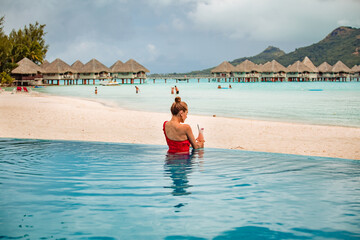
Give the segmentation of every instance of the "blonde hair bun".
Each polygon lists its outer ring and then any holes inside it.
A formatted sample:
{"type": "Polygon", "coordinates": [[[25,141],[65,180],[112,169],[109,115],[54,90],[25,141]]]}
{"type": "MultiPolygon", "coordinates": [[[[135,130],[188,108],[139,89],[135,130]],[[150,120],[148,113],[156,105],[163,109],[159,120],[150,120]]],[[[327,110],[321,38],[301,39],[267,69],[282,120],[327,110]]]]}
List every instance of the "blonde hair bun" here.
{"type": "Polygon", "coordinates": [[[176,103],[180,103],[181,101],[181,97],[176,97],[175,100],[176,103]]]}

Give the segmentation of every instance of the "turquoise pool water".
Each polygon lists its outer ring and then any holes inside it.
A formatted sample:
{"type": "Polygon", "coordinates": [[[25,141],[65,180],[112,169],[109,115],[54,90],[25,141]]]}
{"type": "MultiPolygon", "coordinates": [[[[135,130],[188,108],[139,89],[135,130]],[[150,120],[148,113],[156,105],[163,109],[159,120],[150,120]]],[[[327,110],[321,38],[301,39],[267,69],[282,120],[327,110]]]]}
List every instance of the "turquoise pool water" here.
{"type": "Polygon", "coordinates": [[[157,112],[168,112],[176,96],[171,94],[171,87],[175,85],[179,87],[181,98],[189,104],[190,114],[241,118],[304,123],[312,124],[360,127],[360,82],[314,82],[264,83],[231,83],[233,89],[217,89],[218,84],[228,88],[229,83],[208,82],[206,78],[199,82],[194,79],[189,82],[177,82],[168,80],[166,85],[162,79],[155,83],[149,79],[147,84],[138,85],[141,93],[136,94],[134,85],[108,86],[102,86],[96,85],[98,89],[98,94],[94,95],[94,85],[53,86],[36,90],[55,95],[82,97],[117,105],[124,108],[157,112]]]}
{"type": "Polygon", "coordinates": [[[191,156],[181,156],[167,155],[167,148],[163,146],[64,141],[25,140],[20,139],[0,139],[0,239],[360,239],[360,162],[349,160],[217,149],[206,149],[191,156]]]}

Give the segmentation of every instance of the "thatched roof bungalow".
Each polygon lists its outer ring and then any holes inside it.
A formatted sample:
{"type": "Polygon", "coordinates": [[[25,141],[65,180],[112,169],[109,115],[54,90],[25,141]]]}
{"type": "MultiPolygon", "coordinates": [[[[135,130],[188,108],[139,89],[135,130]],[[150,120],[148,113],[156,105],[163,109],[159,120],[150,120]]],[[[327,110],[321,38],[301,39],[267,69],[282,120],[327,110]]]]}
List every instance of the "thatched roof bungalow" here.
{"type": "Polygon", "coordinates": [[[74,79],[79,79],[80,77],[80,69],[82,69],[84,65],[80,60],[76,60],[71,66],[72,70],[73,68],[74,74],[74,79]]]}
{"type": "Polygon", "coordinates": [[[335,73],[350,73],[351,71],[352,70],[343,63],[344,62],[339,61],[332,67],[331,71],[335,73]]]}
{"type": "Polygon", "coordinates": [[[231,77],[232,75],[232,73],[236,72],[236,68],[231,64],[227,61],[225,61],[223,62],[213,69],[212,68],[211,72],[214,76],[215,77],[231,77]]]}
{"type": "Polygon", "coordinates": [[[121,60],[117,60],[110,68],[111,72],[112,72],[116,71],[115,72],[119,70],[120,71],[123,64],[124,64],[121,60]]]}
{"type": "Polygon", "coordinates": [[[322,73],[328,73],[332,72],[332,68],[333,68],[331,65],[326,62],[324,62],[317,67],[319,72],[322,73]]]}
{"type": "Polygon", "coordinates": [[[312,69],[311,69],[302,62],[298,61],[287,67],[287,73],[288,81],[308,81],[309,77],[309,73],[312,72],[312,69]]]}
{"type": "Polygon", "coordinates": [[[261,69],[262,72],[261,77],[262,75],[262,81],[281,81],[281,82],[285,80],[286,73],[287,69],[282,65],[275,60],[270,61],[272,62],[268,62],[263,65],[261,69]]]}
{"type": "Polygon", "coordinates": [[[46,60],[39,66],[42,68],[43,68],[47,67],[50,63],[46,60]]]}
{"type": "Polygon", "coordinates": [[[41,67],[36,64],[29,59],[25,57],[17,63],[18,65],[18,67],[17,67],[10,72],[14,75],[33,75],[40,74],[42,71],[41,67]]]}
{"type": "Polygon", "coordinates": [[[304,64],[311,69],[311,72],[308,73],[308,78],[312,81],[316,81],[318,77],[318,72],[319,72],[317,68],[310,59],[306,56],[302,62],[304,64]]]}
{"type": "Polygon", "coordinates": [[[117,78],[122,76],[124,72],[123,71],[123,67],[124,63],[122,61],[118,60],[110,67],[112,77],[116,79],[117,78]]]}
{"type": "Polygon", "coordinates": [[[111,70],[103,64],[97,60],[95,59],[91,59],[90,61],[86,63],[83,67],[79,69],[80,77],[82,79],[105,79],[109,77],[110,75],[111,70]]]}
{"type": "Polygon", "coordinates": [[[286,68],[275,60],[270,61],[272,62],[268,62],[264,64],[262,68],[262,72],[267,73],[281,73],[281,72],[285,73],[287,71],[286,68]]]}
{"type": "Polygon", "coordinates": [[[246,60],[239,64],[235,67],[237,73],[238,72],[248,73],[251,72],[257,72],[258,70],[258,66],[254,63],[251,61],[246,59],[246,60]]]}
{"type": "Polygon", "coordinates": [[[319,80],[322,81],[329,80],[329,78],[333,78],[334,74],[333,75],[332,69],[333,67],[329,64],[326,62],[324,62],[317,67],[319,72],[318,77],[319,80]]]}
{"type": "Polygon", "coordinates": [[[245,82],[249,82],[258,81],[258,77],[260,76],[259,71],[259,66],[247,59],[246,60],[236,66],[233,74],[234,77],[241,78],[238,80],[241,80],[245,82]]]}
{"type": "Polygon", "coordinates": [[[74,62],[71,66],[71,67],[74,71],[74,73],[79,73],[80,71],[80,69],[82,69],[84,65],[80,60],[78,60],[74,62]]]}
{"type": "Polygon", "coordinates": [[[74,71],[68,64],[61,60],[61,59],[58,58],[56,59],[45,67],[43,69],[43,76],[44,80],[54,80],[69,79],[73,79],[73,75],[74,71]]]}
{"type": "Polygon", "coordinates": [[[29,85],[40,84],[40,82],[42,78],[41,71],[42,73],[42,68],[33,62],[29,59],[25,57],[17,63],[18,65],[16,68],[11,71],[11,75],[16,79],[15,83],[22,83],[19,85],[29,85]]]}
{"type": "Polygon", "coordinates": [[[142,65],[137,62],[133,59],[129,59],[127,62],[123,63],[119,60],[112,65],[111,67],[111,71],[113,75],[113,77],[121,79],[136,79],[134,78],[142,79],[146,78],[146,73],[150,71],[142,65]]]}
{"type": "Polygon", "coordinates": [[[359,81],[360,79],[360,65],[354,65],[353,68],[351,68],[353,79],[359,81]]]}
{"type": "Polygon", "coordinates": [[[360,65],[354,65],[353,68],[351,68],[352,73],[360,73],[360,65]]]}
{"type": "Polygon", "coordinates": [[[308,73],[312,71],[312,69],[311,69],[303,63],[298,60],[299,61],[297,61],[291,65],[287,67],[287,73],[303,73],[307,72],[308,73]]]}
{"type": "Polygon", "coordinates": [[[311,69],[311,73],[312,72],[316,73],[319,72],[317,68],[310,59],[306,56],[302,62],[302,63],[311,69]]]}
{"type": "Polygon", "coordinates": [[[338,61],[333,67],[331,70],[334,74],[334,77],[337,79],[335,80],[345,81],[349,76],[350,78],[351,71],[352,70],[343,63],[344,62],[338,61]]]}

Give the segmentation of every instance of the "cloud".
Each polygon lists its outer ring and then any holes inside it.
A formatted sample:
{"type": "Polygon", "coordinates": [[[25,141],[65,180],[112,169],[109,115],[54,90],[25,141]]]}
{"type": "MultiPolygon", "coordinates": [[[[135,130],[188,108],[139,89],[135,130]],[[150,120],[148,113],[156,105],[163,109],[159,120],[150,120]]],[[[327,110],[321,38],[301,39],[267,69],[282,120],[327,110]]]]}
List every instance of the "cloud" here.
{"type": "Polygon", "coordinates": [[[174,18],[172,22],[172,25],[175,30],[179,30],[180,31],[184,29],[185,27],[184,23],[181,19],[177,18],[174,18]]]}
{"type": "Polygon", "coordinates": [[[147,45],[147,49],[149,56],[149,57],[147,61],[154,61],[158,58],[159,54],[157,49],[156,46],[150,43],[147,45]]]}
{"type": "Polygon", "coordinates": [[[360,8],[360,0],[98,0],[94,1],[82,0],[38,0],[34,1],[24,0],[1,0],[0,16],[5,15],[4,31],[8,33],[13,29],[18,29],[36,21],[46,25],[46,41],[50,46],[47,56],[49,61],[59,57],[70,64],[78,59],[85,62],[95,58],[109,66],[117,60],[125,61],[132,58],[147,67],[152,72],[178,72],[195,70],[211,67],[225,60],[230,60],[241,57],[256,55],[268,46],[273,45],[287,51],[314,43],[322,39],[334,29],[341,25],[360,27],[360,18],[358,12],[360,8]]]}
{"type": "MultiPolygon", "coordinates": [[[[305,0],[294,1],[292,0],[274,0],[270,1],[264,0],[244,0],[240,1],[236,0],[208,0],[199,2],[193,10],[188,13],[188,18],[193,22],[196,29],[207,32],[220,33],[230,38],[240,39],[245,38],[252,40],[281,41],[289,41],[315,33],[324,26],[328,26],[332,27],[334,24],[345,23],[355,26],[359,24],[359,16],[358,12],[360,8],[354,8],[353,4],[343,4],[346,2],[353,2],[350,0],[331,0],[325,3],[323,1],[305,0]]],[[[360,7],[360,0],[358,3],[352,3],[360,7]]]]}

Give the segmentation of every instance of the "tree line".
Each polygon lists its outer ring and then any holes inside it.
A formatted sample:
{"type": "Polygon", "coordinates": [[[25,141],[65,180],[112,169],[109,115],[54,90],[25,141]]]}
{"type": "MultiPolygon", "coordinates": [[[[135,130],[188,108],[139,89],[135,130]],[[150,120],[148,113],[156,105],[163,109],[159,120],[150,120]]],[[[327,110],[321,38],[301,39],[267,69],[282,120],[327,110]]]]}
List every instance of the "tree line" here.
{"type": "Polygon", "coordinates": [[[12,83],[14,79],[10,75],[11,71],[18,66],[17,63],[25,57],[31,60],[37,64],[41,64],[45,60],[46,54],[48,50],[49,45],[46,44],[44,37],[46,33],[45,30],[45,24],[40,24],[37,22],[34,24],[30,24],[21,29],[17,30],[13,29],[9,35],[5,34],[3,29],[4,27],[5,18],[3,15],[0,19],[0,84],[8,85],[12,83]]]}

